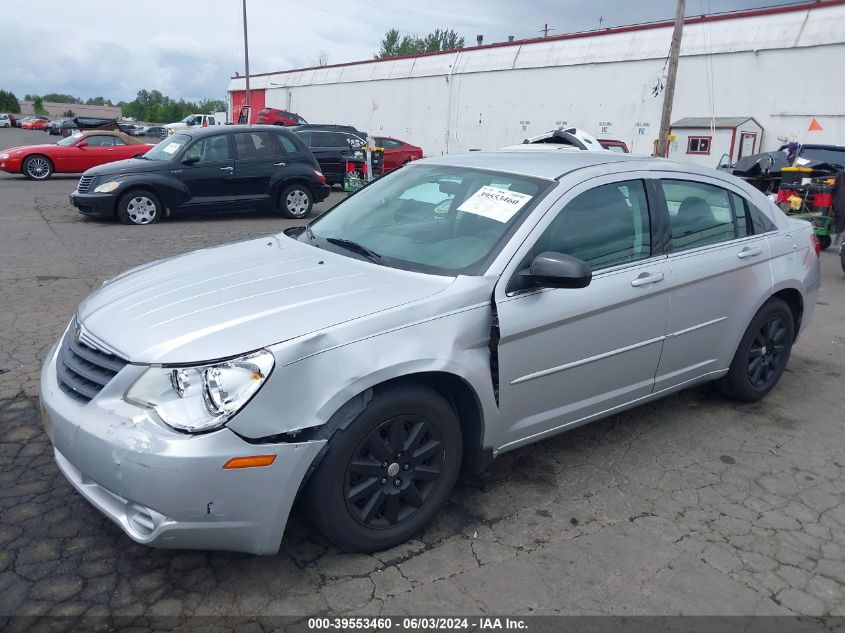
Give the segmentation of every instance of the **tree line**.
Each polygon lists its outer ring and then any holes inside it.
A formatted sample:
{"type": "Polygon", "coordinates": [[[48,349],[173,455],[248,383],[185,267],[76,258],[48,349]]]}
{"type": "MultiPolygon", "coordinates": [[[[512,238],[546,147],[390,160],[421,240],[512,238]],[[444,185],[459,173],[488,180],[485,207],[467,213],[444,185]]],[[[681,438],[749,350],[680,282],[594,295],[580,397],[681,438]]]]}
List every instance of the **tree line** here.
{"type": "Polygon", "coordinates": [[[387,31],[381,41],[379,51],[373,56],[377,59],[383,59],[403,55],[452,50],[464,47],[464,37],[459,35],[452,29],[438,29],[422,37],[410,34],[403,35],[395,28],[387,31]]]}
{"type": "MultiPolygon", "coordinates": [[[[203,99],[198,102],[187,101],[183,99],[176,99],[163,95],[159,90],[138,90],[135,100],[114,102],[110,99],[100,96],[84,100],[71,94],[49,93],[41,95],[26,94],[23,100],[32,102],[36,113],[43,113],[43,102],[49,102],[69,104],[65,116],[74,116],[73,105],[115,106],[122,108],[123,117],[130,117],[140,121],[155,123],[166,123],[178,121],[193,113],[209,113],[227,110],[227,103],[222,100],[203,99]]],[[[0,90],[0,111],[15,114],[20,113],[18,98],[12,91],[0,90]]]]}

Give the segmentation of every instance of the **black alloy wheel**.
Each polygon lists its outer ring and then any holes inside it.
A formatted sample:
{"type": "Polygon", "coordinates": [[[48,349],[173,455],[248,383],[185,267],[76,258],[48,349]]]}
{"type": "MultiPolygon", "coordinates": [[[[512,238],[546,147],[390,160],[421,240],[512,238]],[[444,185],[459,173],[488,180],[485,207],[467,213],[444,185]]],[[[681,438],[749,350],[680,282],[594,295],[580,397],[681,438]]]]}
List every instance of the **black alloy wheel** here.
{"type": "Polygon", "coordinates": [[[785,363],[788,351],[787,340],[790,329],[780,315],[775,315],[765,322],[754,337],[749,351],[747,369],[750,382],[756,389],[765,389],[785,363]]]}
{"type": "Polygon", "coordinates": [[[368,528],[390,528],[410,520],[432,496],[442,476],[445,457],[445,445],[434,427],[420,416],[402,415],[388,420],[372,431],[360,444],[347,468],[344,496],[348,511],[357,522],[368,528]]]}

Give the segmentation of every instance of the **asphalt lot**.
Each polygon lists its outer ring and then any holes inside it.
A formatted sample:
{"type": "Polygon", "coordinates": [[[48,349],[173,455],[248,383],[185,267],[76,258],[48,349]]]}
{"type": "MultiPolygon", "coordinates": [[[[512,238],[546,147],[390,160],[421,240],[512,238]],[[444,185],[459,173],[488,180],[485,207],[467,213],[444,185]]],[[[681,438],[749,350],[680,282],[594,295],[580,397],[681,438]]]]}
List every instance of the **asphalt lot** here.
{"type": "MultiPolygon", "coordinates": [[[[795,347],[790,364],[778,388],[760,404],[740,405],[717,396],[709,386],[689,391],[502,456],[482,477],[464,477],[436,522],[408,544],[373,556],[338,553],[295,510],[278,556],[258,557],[229,553],[155,550],[134,543],[79,496],[57,471],[38,414],[38,376],[42,360],[81,299],[107,278],[135,265],[199,248],[279,230],[292,223],[262,212],[175,218],[145,228],[83,218],[67,204],[77,176],[60,176],[42,184],[0,173],[0,614],[153,615],[473,614],[845,614],[845,410],[841,393],[845,374],[845,279],[834,251],[822,253],[823,287],[812,325],[795,347]]],[[[50,139],[40,131],[0,130],[0,148],[50,139]]]]}

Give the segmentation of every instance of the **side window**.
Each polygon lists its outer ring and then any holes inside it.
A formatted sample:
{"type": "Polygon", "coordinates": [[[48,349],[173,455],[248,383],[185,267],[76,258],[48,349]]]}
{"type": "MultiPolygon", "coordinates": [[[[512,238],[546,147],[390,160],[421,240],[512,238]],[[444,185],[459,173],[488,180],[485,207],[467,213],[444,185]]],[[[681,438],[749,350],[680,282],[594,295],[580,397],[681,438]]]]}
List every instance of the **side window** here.
{"type": "Polygon", "coordinates": [[[366,146],[366,141],[357,136],[349,134],[345,134],[341,136],[345,137],[344,138],[345,144],[352,148],[358,149],[366,146]]]}
{"type": "Polygon", "coordinates": [[[390,139],[384,138],[376,139],[378,145],[385,148],[390,149],[397,149],[401,147],[401,143],[397,141],[390,139]]]}
{"type": "Polygon", "coordinates": [[[534,247],[531,255],[535,256],[545,251],[555,251],[576,257],[590,263],[594,270],[647,258],[651,255],[650,221],[644,184],[639,179],[599,186],[581,194],[567,204],[540,237],[534,247]]]}
{"type": "Polygon", "coordinates": [[[302,132],[298,132],[297,135],[303,142],[307,147],[314,147],[312,140],[314,135],[309,131],[304,131],[302,132]]]}
{"type": "Polygon", "coordinates": [[[292,140],[286,136],[282,134],[277,134],[276,137],[284,153],[292,154],[297,153],[298,150],[295,144],[292,140]]]}
{"type": "Polygon", "coordinates": [[[747,211],[752,225],[754,234],[760,234],[776,230],[778,228],[775,225],[765,213],[754,205],[746,202],[747,211]]]}
{"type": "Polygon", "coordinates": [[[102,135],[94,135],[86,137],[87,142],[90,147],[109,147],[114,146],[114,137],[110,136],[102,135]]]}
{"type": "Polygon", "coordinates": [[[201,163],[225,161],[231,159],[231,154],[229,145],[227,135],[223,134],[203,138],[191,145],[186,152],[185,158],[196,158],[201,163]]]}
{"type": "Polygon", "coordinates": [[[745,237],[755,233],[748,217],[747,205],[742,197],[734,193],[730,193],[731,203],[733,208],[733,212],[736,219],[736,233],[737,237],[745,237]]]}
{"type": "Polygon", "coordinates": [[[688,140],[687,154],[701,154],[710,155],[710,137],[689,137],[688,140]]]}
{"type": "Polygon", "coordinates": [[[311,134],[310,146],[321,148],[332,147],[332,133],[319,131],[313,131],[311,134]]]}
{"type": "Polygon", "coordinates": [[[115,146],[122,146],[126,145],[126,144],[122,138],[116,136],[112,136],[114,137],[111,137],[115,146]]]}
{"type": "Polygon", "coordinates": [[[692,181],[670,180],[662,180],[661,185],[667,202],[672,230],[672,246],[674,252],[727,241],[734,239],[739,235],[728,191],[716,186],[692,181]]]}
{"type": "Polygon", "coordinates": [[[278,153],[269,132],[250,132],[248,133],[239,133],[235,135],[238,157],[239,159],[258,158],[263,158],[272,157],[278,153]]]}
{"type": "Polygon", "coordinates": [[[210,116],[209,115],[207,120],[209,125],[211,126],[216,125],[215,118],[216,117],[210,116]]]}

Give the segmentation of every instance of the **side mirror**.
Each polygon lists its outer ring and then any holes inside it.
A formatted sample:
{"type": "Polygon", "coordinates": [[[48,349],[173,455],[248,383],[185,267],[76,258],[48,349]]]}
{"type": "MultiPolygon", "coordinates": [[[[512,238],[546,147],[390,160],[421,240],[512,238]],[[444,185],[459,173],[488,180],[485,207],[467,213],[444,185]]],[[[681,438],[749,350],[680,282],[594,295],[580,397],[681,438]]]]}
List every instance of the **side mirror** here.
{"type": "Polygon", "coordinates": [[[519,274],[524,281],[524,287],[571,288],[583,288],[589,285],[592,277],[591,264],[572,256],[557,252],[547,251],[536,256],[531,263],[530,267],[519,274]]]}
{"type": "Polygon", "coordinates": [[[201,159],[197,156],[187,156],[181,160],[181,163],[188,166],[196,164],[201,159]]]}
{"type": "Polygon", "coordinates": [[[88,141],[83,139],[76,144],[76,147],[80,148],[84,148],[88,146],[88,141]]]}

